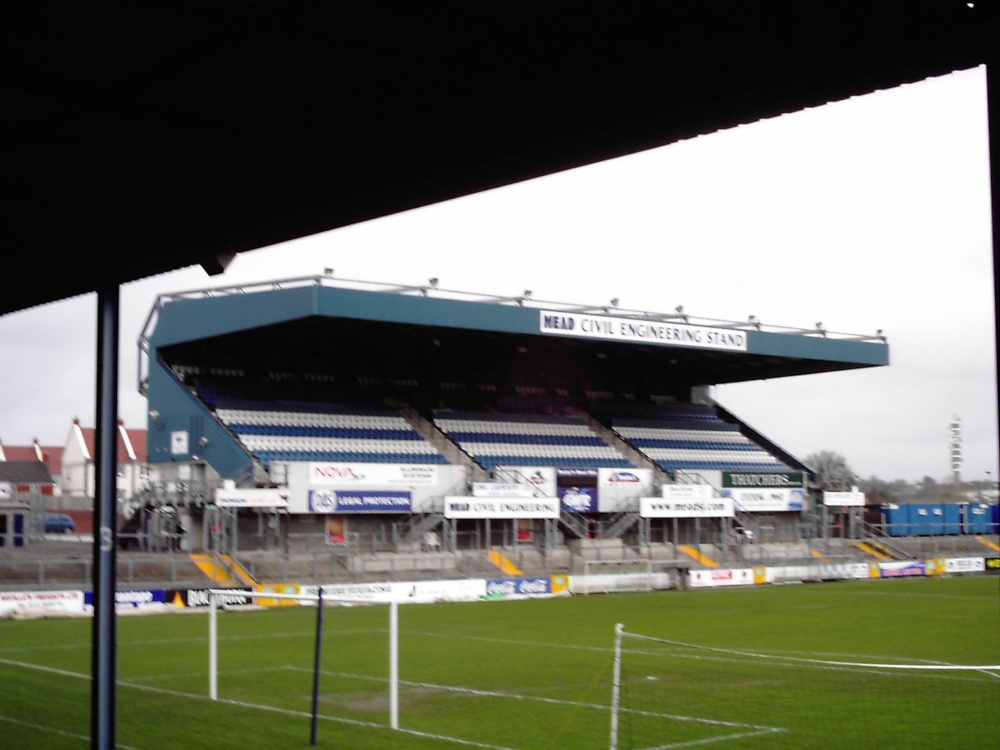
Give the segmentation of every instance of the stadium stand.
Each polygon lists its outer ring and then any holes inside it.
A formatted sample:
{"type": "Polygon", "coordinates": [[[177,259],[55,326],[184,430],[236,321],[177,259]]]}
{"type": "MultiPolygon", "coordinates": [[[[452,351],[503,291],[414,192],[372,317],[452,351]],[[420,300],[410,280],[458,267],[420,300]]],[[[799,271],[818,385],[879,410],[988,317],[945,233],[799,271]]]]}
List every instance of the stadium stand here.
{"type": "Polygon", "coordinates": [[[499,465],[542,465],[546,466],[627,468],[632,465],[604,440],[593,432],[582,417],[523,414],[498,414],[436,410],[433,423],[485,468],[492,468],[499,465]]]}
{"type": "Polygon", "coordinates": [[[769,470],[786,471],[790,468],[743,434],[738,425],[725,422],[707,405],[695,404],[680,404],[650,412],[642,419],[632,417],[612,419],[612,429],[624,440],[671,474],[679,469],[696,470],[769,470]]]}
{"type": "Polygon", "coordinates": [[[399,411],[319,404],[303,405],[293,409],[274,408],[271,404],[246,404],[239,407],[224,407],[217,409],[216,415],[254,456],[265,463],[275,460],[368,462],[447,463],[446,459],[414,430],[399,411]]]}

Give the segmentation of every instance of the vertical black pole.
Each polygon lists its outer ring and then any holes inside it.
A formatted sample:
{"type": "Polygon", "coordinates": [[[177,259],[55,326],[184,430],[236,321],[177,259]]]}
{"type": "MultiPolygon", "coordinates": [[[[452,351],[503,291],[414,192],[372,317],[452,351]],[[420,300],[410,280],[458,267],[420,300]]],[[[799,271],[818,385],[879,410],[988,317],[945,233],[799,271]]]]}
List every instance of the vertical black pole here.
{"type": "Polygon", "coordinates": [[[116,545],[116,498],[119,287],[115,284],[98,291],[98,332],[95,459],[94,534],[93,551],[94,564],[93,597],[94,612],[92,646],[92,709],[91,746],[93,750],[113,750],[116,746],[116,632],[115,609],[116,545]]]}
{"type": "MultiPolygon", "coordinates": [[[[986,42],[986,61],[988,139],[992,217],[992,229],[994,272],[994,303],[995,321],[1000,321],[1000,186],[998,182],[1000,178],[1000,55],[994,42],[986,42]]],[[[998,368],[1000,368],[1000,348],[996,349],[995,355],[998,368]]]]}
{"type": "Polygon", "coordinates": [[[317,742],[320,686],[322,643],[323,621],[323,590],[321,586],[318,591],[317,610],[317,621],[315,643],[314,678],[312,701],[311,745],[315,746],[317,742]]]}

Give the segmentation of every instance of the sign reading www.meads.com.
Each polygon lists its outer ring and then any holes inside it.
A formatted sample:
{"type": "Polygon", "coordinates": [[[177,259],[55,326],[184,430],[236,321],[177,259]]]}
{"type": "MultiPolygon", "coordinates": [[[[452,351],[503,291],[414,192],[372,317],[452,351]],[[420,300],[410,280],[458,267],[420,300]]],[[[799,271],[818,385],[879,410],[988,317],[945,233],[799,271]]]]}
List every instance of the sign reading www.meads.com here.
{"type": "Polygon", "coordinates": [[[647,497],[640,499],[640,516],[644,518],[699,518],[730,517],[734,516],[734,503],[732,498],[709,497],[701,498],[666,498],[647,497]]]}
{"type": "Polygon", "coordinates": [[[747,331],[691,325],[670,322],[585,314],[539,310],[540,331],[547,334],[663,345],[742,351],[747,351],[747,331]]]}

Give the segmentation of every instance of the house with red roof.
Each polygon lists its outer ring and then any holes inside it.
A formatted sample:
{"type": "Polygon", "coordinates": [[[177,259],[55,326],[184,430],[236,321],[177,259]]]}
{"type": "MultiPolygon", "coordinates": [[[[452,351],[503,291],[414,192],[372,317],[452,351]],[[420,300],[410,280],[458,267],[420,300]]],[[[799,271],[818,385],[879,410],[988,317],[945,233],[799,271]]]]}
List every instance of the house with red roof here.
{"type": "MultiPolygon", "coordinates": [[[[95,429],[81,426],[79,420],[75,418],[62,453],[61,478],[61,490],[64,500],[87,501],[80,507],[91,507],[95,492],[95,429]]],[[[149,468],[147,462],[147,430],[126,429],[123,420],[119,418],[116,433],[117,455],[117,496],[119,501],[126,500],[149,486],[149,468]]]]}
{"type": "Polygon", "coordinates": [[[63,447],[42,446],[36,438],[30,446],[7,446],[0,439],[0,462],[9,467],[15,464],[23,464],[26,470],[21,472],[25,478],[33,478],[31,482],[15,482],[15,491],[26,493],[31,492],[49,496],[60,494],[60,479],[63,447]],[[38,471],[38,467],[30,468],[35,464],[44,464],[46,471],[38,471]],[[34,481],[39,477],[49,477],[44,481],[34,481]]]}

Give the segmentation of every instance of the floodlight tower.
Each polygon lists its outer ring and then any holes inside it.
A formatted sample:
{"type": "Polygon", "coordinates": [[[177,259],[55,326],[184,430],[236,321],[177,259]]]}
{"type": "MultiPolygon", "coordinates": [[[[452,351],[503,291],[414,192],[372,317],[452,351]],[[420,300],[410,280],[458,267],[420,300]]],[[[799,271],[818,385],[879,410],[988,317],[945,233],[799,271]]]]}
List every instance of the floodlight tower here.
{"type": "Polygon", "coordinates": [[[956,487],[960,487],[961,479],[962,453],[961,446],[962,441],[961,436],[961,425],[959,416],[954,416],[949,426],[950,436],[950,445],[951,467],[953,474],[953,480],[956,487]]]}

